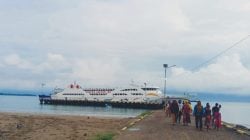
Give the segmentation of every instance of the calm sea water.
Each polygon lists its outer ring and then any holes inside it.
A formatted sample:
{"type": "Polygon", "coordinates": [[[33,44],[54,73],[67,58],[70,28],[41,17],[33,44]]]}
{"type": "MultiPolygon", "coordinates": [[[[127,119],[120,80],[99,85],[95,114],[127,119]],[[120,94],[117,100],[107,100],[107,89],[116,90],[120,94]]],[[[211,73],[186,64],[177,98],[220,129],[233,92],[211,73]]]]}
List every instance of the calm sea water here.
{"type": "Polygon", "coordinates": [[[76,106],[56,105],[41,105],[37,96],[10,96],[0,95],[0,112],[12,112],[23,113],[42,114],[46,114],[67,115],[88,116],[94,116],[115,117],[124,118],[129,117],[134,117],[146,111],[147,110],[141,109],[127,109],[121,108],[101,107],[96,107],[76,106]]]}
{"type": "MultiPolygon", "coordinates": [[[[7,96],[1,95],[0,98],[0,112],[16,112],[21,113],[44,114],[48,114],[67,115],[90,116],[95,116],[118,117],[134,117],[147,110],[141,109],[130,109],[116,108],[96,107],[74,106],[51,105],[40,105],[40,103],[38,99],[38,97],[32,96],[7,96]]],[[[230,102],[217,102],[222,105],[221,111],[222,115],[222,120],[228,122],[236,124],[241,124],[250,127],[250,103],[230,102]]],[[[212,106],[216,103],[214,102],[210,102],[210,105],[212,106]]],[[[202,105],[205,106],[205,100],[202,105]]]]}

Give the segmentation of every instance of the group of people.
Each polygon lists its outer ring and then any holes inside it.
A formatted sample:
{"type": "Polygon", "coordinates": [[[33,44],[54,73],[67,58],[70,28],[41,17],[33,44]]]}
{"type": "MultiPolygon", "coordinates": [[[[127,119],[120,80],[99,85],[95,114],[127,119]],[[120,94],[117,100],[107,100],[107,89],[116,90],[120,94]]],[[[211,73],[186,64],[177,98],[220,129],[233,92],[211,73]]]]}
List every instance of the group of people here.
{"type": "Polygon", "coordinates": [[[218,130],[221,126],[221,115],[220,111],[221,105],[220,106],[217,102],[214,107],[210,108],[210,104],[208,102],[205,107],[202,106],[201,101],[198,101],[196,105],[195,105],[193,110],[192,107],[191,102],[186,100],[182,101],[180,99],[177,103],[177,100],[172,100],[174,101],[167,101],[169,102],[165,105],[165,109],[166,114],[168,117],[172,117],[172,124],[174,125],[177,123],[181,123],[181,119],[182,117],[183,125],[188,126],[191,122],[191,115],[192,113],[195,118],[195,125],[197,129],[202,130],[203,126],[203,118],[206,118],[204,119],[204,123],[205,125],[207,130],[209,130],[211,126],[216,129],[218,130]]]}

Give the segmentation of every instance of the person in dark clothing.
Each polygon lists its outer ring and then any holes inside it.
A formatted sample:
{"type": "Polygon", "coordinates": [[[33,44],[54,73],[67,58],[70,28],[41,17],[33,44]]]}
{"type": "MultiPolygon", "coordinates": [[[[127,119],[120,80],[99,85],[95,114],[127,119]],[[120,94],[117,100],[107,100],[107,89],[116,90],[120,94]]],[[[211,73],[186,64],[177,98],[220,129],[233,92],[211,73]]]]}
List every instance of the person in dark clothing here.
{"type": "Polygon", "coordinates": [[[212,109],[212,126],[215,127],[214,124],[215,113],[220,111],[218,110],[220,109],[218,105],[218,103],[216,103],[214,107],[212,109]]]}
{"type": "Polygon", "coordinates": [[[207,128],[207,132],[209,130],[210,126],[211,119],[212,115],[211,117],[211,111],[209,103],[207,103],[206,106],[204,114],[205,118],[205,125],[207,128]]]}
{"type": "Polygon", "coordinates": [[[195,120],[196,128],[202,130],[203,124],[202,124],[203,110],[203,106],[201,105],[201,101],[198,101],[196,106],[195,104],[193,115],[195,116],[195,120]]]}
{"type": "Polygon", "coordinates": [[[179,108],[178,104],[176,100],[173,100],[173,101],[170,107],[172,117],[172,121],[173,125],[175,125],[177,121],[177,116],[179,112],[179,108]]]}

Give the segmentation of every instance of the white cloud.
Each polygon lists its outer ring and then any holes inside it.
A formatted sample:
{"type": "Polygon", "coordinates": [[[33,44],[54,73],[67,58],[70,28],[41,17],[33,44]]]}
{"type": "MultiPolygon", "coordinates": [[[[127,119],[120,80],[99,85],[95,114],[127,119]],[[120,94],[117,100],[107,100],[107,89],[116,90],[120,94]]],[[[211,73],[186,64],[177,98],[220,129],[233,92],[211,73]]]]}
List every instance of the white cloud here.
{"type": "Polygon", "coordinates": [[[48,60],[50,61],[59,62],[64,61],[64,57],[60,54],[58,54],[48,53],[48,60]]]}
{"type": "Polygon", "coordinates": [[[248,12],[250,11],[250,2],[247,0],[240,0],[236,1],[232,0],[228,0],[226,1],[219,1],[218,7],[222,9],[225,9],[229,11],[232,11],[241,13],[248,12]]]}
{"type": "Polygon", "coordinates": [[[118,59],[101,59],[95,58],[97,59],[76,60],[76,61],[73,65],[72,69],[73,71],[71,75],[70,76],[76,80],[80,80],[87,83],[85,84],[91,86],[97,85],[102,86],[110,86],[116,84],[115,82],[119,82],[120,80],[120,83],[125,80],[120,79],[119,81],[120,76],[125,72],[122,68],[122,66],[118,59]]]}
{"type": "Polygon", "coordinates": [[[41,73],[56,72],[60,72],[62,70],[67,69],[67,67],[70,67],[69,61],[64,58],[64,56],[60,54],[52,53],[49,52],[47,55],[47,59],[43,60],[40,64],[36,65],[33,69],[33,73],[41,73]]]}
{"type": "Polygon", "coordinates": [[[4,66],[4,64],[0,63],[0,68],[3,68],[4,66]]]}
{"type": "Polygon", "coordinates": [[[8,56],[6,56],[4,60],[7,65],[18,65],[22,62],[21,61],[20,57],[16,54],[12,54],[8,56]]]}
{"type": "MultiPolygon", "coordinates": [[[[175,64],[179,67],[173,68],[172,80],[168,78],[169,86],[174,88],[213,91],[225,92],[232,91],[245,93],[250,90],[244,85],[249,81],[245,78],[248,74],[250,65],[249,56],[250,49],[249,45],[250,40],[247,40],[225,54],[229,57],[220,58],[214,63],[203,67],[195,72],[187,70],[192,67],[205,61],[231,45],[238,40],[247,35],[250,28],[249,11],[249,2],[245,0],[235,1],[231,0],[211,1],[203,1],[195,0],[191,2],[184,0],[175,1],[165,0],[155,1],[151,0],[143,1],[89,1],[75,0],[70,2],[61,0],[49,1],[38,1],[34,3],[24,0],[13,7],[13,3],[1,2],[0,15],[1,20],[0,29],[0,62],[0,73],[5,73],[10,81],[20,81],[24,80],[40,87],[40,82],[47,82],[46,86],[63,85],[76,80],[87,86],[116,86],[128,84],[131,79],[140,83],[148,82],[162,87],[163,83],[162,74],[162,63],[175,64]],[[185,76],[176,78],[181,72],[186,72],[185,76]]],[[[7,85],[8,84],[0,84],[0,88],[7,85]]],[[[2,74],[1,78],[5,78],[2,74]]]]}
{"type": "Polygon", "coordinates": [[[141,2],[137,1],[117,2],[106,2],[95,1],[91,2],[83,2],[77,7],[56,12],[49,17],[49,29],[44,32],[43,36],[43,40],[50,45],[55,43],[54,48],[59,48],[63,47],[69,52],[74,52],[77,50],[84,53],[88,52],[92,53],[105,52],[109,53],[110,51],[119,53],[111,53],[114,55],[118,56],[122,53],[126,53],[130,49],[134,49],[129,53],[137,54],[141,54],[141,49],[145,49],[150,45],[155,45],[155,41],[164,40],[172,34],[177,34],[174,32],[185,32],[189,30],[189,19],[182,10],[178,2],[166,1],[153,2],[149,1],[141,2]]]}
{"type": "Polygon", "coordinates": [[[215,63],[209,64],[208,66],[200,68],[198,71],[194,71],[194,72],[186,70],[182,68],[173,68],[172,71],[172,75],[168,81],[168,86],[177,89],[179,89],[197,92],[209,92],[218,93],[241,94],[249,94],[248,90],[250,90],[248,83],[250,82],[249,75],[250,77],[250,69],[244,66],[242,63],[238,54],[233,54],[235,55],[228,56],[224,56],[220,58],[217,59],[215,63]]]}
{"type": "Polygon", "coordinates": [[[29,61],[24,60],[26,59],[19,58],[21,57],[17,54],[11,54],[5,57],[4,58],[4,62],[6,65],[15,66],[22,69],[28,69],[32,68],[32,66],[29,61]]]}

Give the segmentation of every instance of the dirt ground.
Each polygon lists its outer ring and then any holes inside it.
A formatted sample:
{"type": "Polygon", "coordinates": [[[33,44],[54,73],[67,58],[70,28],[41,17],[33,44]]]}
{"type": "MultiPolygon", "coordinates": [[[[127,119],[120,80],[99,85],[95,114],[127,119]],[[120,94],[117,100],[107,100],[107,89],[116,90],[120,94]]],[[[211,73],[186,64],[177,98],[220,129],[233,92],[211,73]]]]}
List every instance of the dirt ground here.
{"type": "Polygon", "coordinates": [[[195,128],[193,119],[192,117],[192,122],[190,126],[183,126],[182,124],[178,124],[174,126],[173,126],[171,122],[171,118],[167,118],[164,113],[163,111],[155,111],[155,112],[148,117],[147,117],[143,120],[137,123],[132,127],[131,127],[125,131],[122,132],[121,135],[117,135],[115,139],[120,140],[175,140],[173,139],[180,140],[250,140],[250,137],[245,135],[240,135],[233,131],[226,128],[220,128],[222,129],[218,131],[216,130],[209,130],[207,133],[206,129],[203,129],[203,131],[200,131],[195,128]]]}
{"type": "Polygon", "coordinates": [[[0,113],[0,140],[59,140],[91,140],[96,134],[111,132],[117,135],[113,138],[116,140],[170,140],[176,139],[181,140],[250,140],[250,137],[244,135],[240,135],[233,131],[222,127],[220,131],[212,130],[207,131],[205,130],[201,131],[197,130],[194,126],[194,122],[192,119],[192,124],[189,126],[184,126],[180,124],[173,126],[171,123],[171,118],[167,118],[162,110],[158,110],[153,112],[152,114],[140,121],[131,126],[130,124],[139,118],[101,118],[81,116],[74,116],[30,115],[20,114],[0,113]],[[121,130],[126,126],[130,126],[127,130],[121,130]]]}
{"type": "Polygon", "coordinates": [[[34,140],[81,140],[93,139],[96,134],[109,132],[113,132],[119,136],[120,131],[124,126],[128,124],[131,119],[125,118],[121,119],[115,118],[100,118],[81,116],[59,116],[37,115],[11,114],[6,113],[0,113],[0,140],[25,140],[29,139],[34,140]]]}

